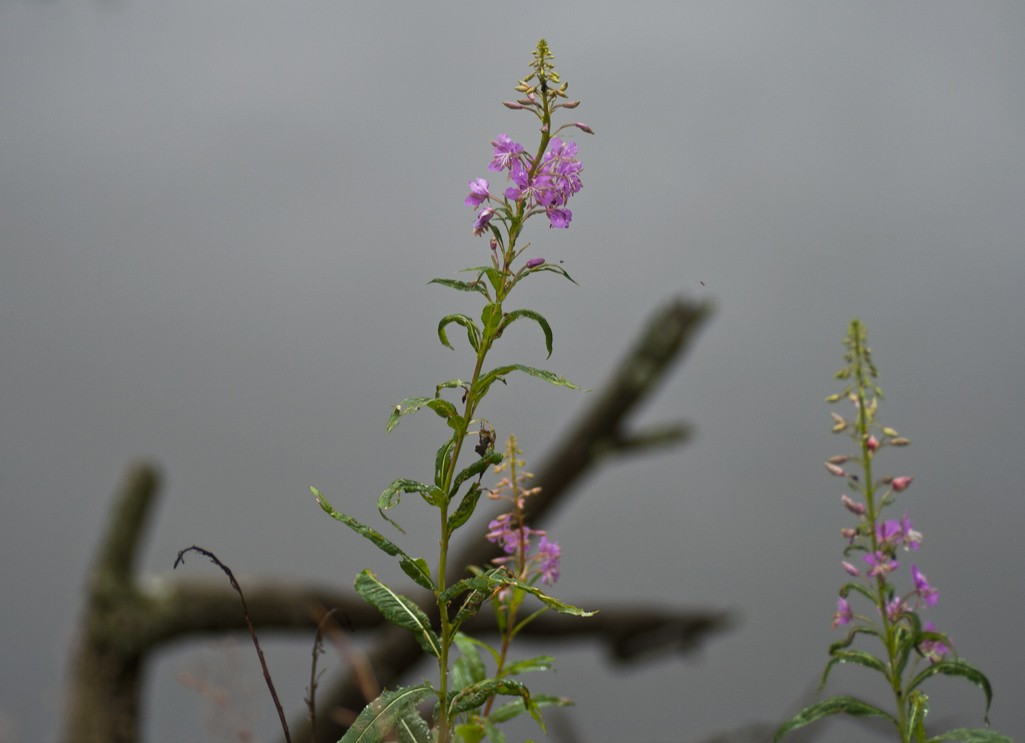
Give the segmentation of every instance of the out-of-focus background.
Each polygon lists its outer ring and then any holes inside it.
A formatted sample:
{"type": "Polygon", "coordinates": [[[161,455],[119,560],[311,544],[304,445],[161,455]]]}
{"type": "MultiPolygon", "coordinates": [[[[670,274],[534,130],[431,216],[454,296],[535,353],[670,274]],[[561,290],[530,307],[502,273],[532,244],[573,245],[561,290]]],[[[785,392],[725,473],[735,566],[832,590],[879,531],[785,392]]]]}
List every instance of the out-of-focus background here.
{"type": "MultiPolygon", "coordinates": [[[[550,275],[523,284],[515,303],[542,311],[555,327],[555,354],[544,366],[596,388],[653,307],[675,295],[714,300],[717,314],[641,420],[690,419],[698,435],[688,448],[603,469],[548,528],[565,553],[557,595],[590,606],[610,599],[735,610],[743,621],[689,662],[672,659],[619,673],[587,645],[560,652],[559,672],[534,685],[578,700],[565,717],[583,741],[695,741],[751,723],[783,720],[817,680],[825,661],[841,568],[842,486],[821,464],[847,441],[831,437],[827,404],[850,316],[865,320],[886,395],[880,418],[915,442],[878,460],[883,471],[916,477],[893,514],[908,510],[926,542],[913,557],[942,597],[927,614],[994,683],[993,727],[1023,739],[1020,624],[1025,612],[1021,554],[1025,277],[1025,8],[1014,3],[623,3],[483,4],[198,2],[144,3],[131,0],[9,0],[0,5],[0,624],[0,741],[56,739],[85,570],[125,463],[143,456],[161,463],[166,491],[145,555],[146,572],[167,573],[178,549],[196,543],[213,550],[240,574],[290,576],[348,585],[362,567],[382,567],[378,552],[320,512],[306,488],[315,485],[355,517],[376,524],[375,498],[394,477],[428,478],[441,427],[433,416],[411,418],[387,438],[383,426],[391,405],[468,371],[468,353],[441,348],[434,330],[443,313],[478,311],[475,300],[425,283],[485,260],[486,240],[471,236],[466,182],[486,172],[495,135],[536,142],[534,118],[502,108],[542,36],[595,138],[578,133],[584,181],[568,231],[529,222],[530,254],[564,262],[579,288],[550,275]]],[[[203,704],[174,678],[237,652],[237,684],[249,685],[258,738],[276,740],[272,709],[250,653],[183,647],[162,655],[149,673],[144,740],[156,743],[202,739],[203,704]]],[[[586,398],[523,376],[494,392],[485,414],[537,463],[586,398]]],[[[980,725],[983,694],[963,681],[941,678],[932,683],[933,719],[980,725]]],[[[287,707],[300,708],[309,640],[268,643],[287,707]]],[[[827,689],[886,700],[867,669],[837,668],[827,689]]],[[[541,335],[526,325],[507,335],[505,357],[543,365],[541,335]]],[[[410,549],[429,552],[435,533],[411,499],[406,516],[410,549]]],[[[827,733],[834,742],[872,737],[848,722],[827,733]]],[[[188,577],[218,574],[198,557],[187,564],[188,577]]]]}

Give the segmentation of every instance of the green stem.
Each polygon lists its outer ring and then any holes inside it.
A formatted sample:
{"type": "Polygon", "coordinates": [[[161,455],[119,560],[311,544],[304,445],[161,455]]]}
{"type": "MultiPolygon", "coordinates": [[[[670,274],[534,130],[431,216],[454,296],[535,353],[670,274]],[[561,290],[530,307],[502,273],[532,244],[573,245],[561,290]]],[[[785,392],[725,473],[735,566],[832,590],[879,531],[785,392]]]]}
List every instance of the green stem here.
{"type": "MultiPolygon", "coordinates": [[[[875,504],[875,487],[872,477],[871,457],[873,453],[869,448],[870,424],[867,409],[868,403],[865,392],[867,385],[863,363],[862,335],[859,327],[854,334],[855,377],[857,381],[858,411],[858,421],[857,430],[861,451],[864,476],[864,489],[867,505],[867,514],[871,529],[870,537],[873,555],[878,549],[877,525],[878,513],[882,505],[875,504]]],[[[876,598],[882,618],[884,633],[884,643],[888,657],[888,679],[895,697],[898,715],[898,727],[902,743],[908,743],[910,731],[906,730],[907,720],[901,676],[897,672],[896,627],[888,615],[885,589],[886,581],[882,574],[875,576],[876,598]]]]}

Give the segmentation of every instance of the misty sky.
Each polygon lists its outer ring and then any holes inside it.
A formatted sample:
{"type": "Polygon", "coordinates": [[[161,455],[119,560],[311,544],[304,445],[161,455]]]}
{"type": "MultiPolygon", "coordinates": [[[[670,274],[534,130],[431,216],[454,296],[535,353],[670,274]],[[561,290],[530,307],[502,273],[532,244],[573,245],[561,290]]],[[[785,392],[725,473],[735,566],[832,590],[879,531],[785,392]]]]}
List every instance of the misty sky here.
{"type": "MultiPolygon", "coordinates": [[[[831,436],[828,405],[850,316],[865,321],[886,395],[879,417],[915,442],[878,460],[884,471],[916,477],[893,513],[908,509],[926,542],[913,558],[942,596],[928,615],[994,683],[993,728],[1025,739],[1020,629],[1025,613],[1021,455],[1025,441],[1025,8],[1015,3],[403,3],[137,2],[133,0],[7,0],[0,4],[0,608],[0,742],[56,740],[64,707],[63,684],[87,565],[124,465],[141,456],[161,464],[167,483],[144,561],[146,571],[167,575],[177,550],[194,543],[215,551],[241,576],[276,575],[348,585],[364,566],[400,581],[377,552],[319,511],[307,488],[315,484],[340,508],[376,526],[375,497],[396,477],[428,478],[444,427],[427,415],[384,435],[390,405],[473,370],[465,344],[449,352],[434,335],[442,314],[480,311],[473,299],[425,283],[486,260],[486,241],[472,236],[465,184],[485,171],[497,134],[536,143],[534,118],[503,108],[542,35],[595,137],[577,134],[584,180],[568,231],[528,222],[532,253],[563,264],[580,286],[545,276],[522,285],[512,303],[542,311],[555,329],[555,354],[547,361],[536,329],[516,326],[496,358],[543,366],[596,389],[653,308],[677,295],[714,301],[717,312],[682,365],[637,421],[690,420],[698,435],[686,449],[601,469],[547,527],[565,553],[557,595],[589,607],[612,601],[736,610],[742,623],[689,662],[674,658],[621,672],[586,645],[559,653],[559,672],[532,685],[577,700],[567,717],[584,741],[695,741],[749,723],[782,721],[817,680],[825,663],[841,570],[842,485],[821,467],[846,441],[831,436]]],[[[484,414],[537,463],[587,399],[524,376],[489,396],[484,414]]],[[[229,652],[191,646],[163,654],[149,676],[146,742],[201,740],[202,704],[173,679],[229,652]]],[[[980,725],[984,696],[963,681],[936,679],[931,720],[980,725]]],[[[300,709],[310,642],[272,643],[270,658],[290,709],[300,709]]],[[[880,697],[881,683],[865,669],[838,668],[826,691],[880,697]]],[[[433,555],[432,523],[415,528],[426,509],[409,500],[407,550],[433,555]]],[[[270,701],[257,685],[251,700],[262,740],[276,740],[270,701]]],[[[823,740],[866,740],[862,728],[839,723],[823,740]]],[[[255,662],[241,645],[239,683],[260,680],[255,662]]],[[[187,564],[187,577],[216,576],[198,559],[187,564]]]]}

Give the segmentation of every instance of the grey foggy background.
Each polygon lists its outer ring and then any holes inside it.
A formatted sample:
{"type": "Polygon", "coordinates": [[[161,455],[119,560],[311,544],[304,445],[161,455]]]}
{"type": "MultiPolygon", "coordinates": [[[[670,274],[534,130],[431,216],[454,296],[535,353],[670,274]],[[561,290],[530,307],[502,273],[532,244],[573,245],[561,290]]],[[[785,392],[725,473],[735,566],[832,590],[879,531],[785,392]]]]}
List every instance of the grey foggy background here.
{"type": "MultiPolygon", "coordinates": [[[[63,682],[86,566],[126,462],[153,457],[167,475],[164,496],[145,556],[145,570],[167,575],[177,549],[196,543],[213,550],[240,574],[289,576],[348,585],[363,566],[396,578],[377,551],[320,513],[306,489],[312,483],[353,516],[376,524],[375,498],[394,477],[427,478],[442,429],[433,416],[414,417],[385,437],[388,406],[466,371],[469,354],[442,349],[433,333],[440,315],[480,311],[473,299],[424,283],[482,261],[487,243],[471,236],[466,181],[484,175],[496,134],[536,142],[533,117],[504,109],[539,37],[545,36],[594,136],[576,135],[585,169],[569,231],[548,230],[540,218],[527,225],[532,254],[563,261],[580,288],[549,276],[523,285],[513,302],[545,313],[555,329],[555,354],[544,366],[596,388],[652,308],[677,294],[715,300],[716,316],[638,422],[687,418],[699,434],[687,449],[601,469],[547,527],[565,553],[557,595],[591,607],[614,600],[734,609],[743,622],[690,661],[671,659],[619,672],[588,646],[559,651],[559,673],[531,684],[578,700],[567,716],[583,741],[692,741],[745,724],[783,720],[822,672],[840,572],[841,485],[821,467],[846,441],[830,437],[827,405],[850,316],[865,320],[886,395],[880,418],[915,442],[880,459],[883,471],[916,476],[899,503],[926,537],[914,559],[942,594],[929,616],[994,683],[993,728],[1022,740],[1022,577],[1025,266],[1025,10],[1016,3],[328,3],[9,0],[0,4],[0,604],[0,741],[55,740],[63,708],[63,682]]],[[[519,377],[490,397],[485,414],[536,463],[586,399],[519,377]]],[[[161,655],[150,677],[145,740],[160,743],[201,739],[202,704],[173,680],[214,652],[195,645],[161,655]]],[[[932,682],[933,715],[959,725],[981,724],[982,694],[961,680],[932,682]]],[[[271,643],[270,660],[288,707],[299,710],[310,641],[271,643]]],[[[839,668],[827,690],[885,700],[878,680],[865,669],[839,668]]],[[[527,326],[509,335],[499,357],[543,365],[541,336],[527,326]]],[[[415,528],[426,511],[410,499],[398,516],[410,528],[409,549],[433,555],[433,527],[415,528]]],[[[270,700],[257,685],[250,695],[261,739],[276,740],[270,700]]],[[[865,740],[861,727],[838,723],[822,739],[865,740]]],[[[242,644],[239,673],[259,684],[255,662],[242,644]]],[[[188,578],[216,574],[198,557],[185,566],[188,578]]]]}

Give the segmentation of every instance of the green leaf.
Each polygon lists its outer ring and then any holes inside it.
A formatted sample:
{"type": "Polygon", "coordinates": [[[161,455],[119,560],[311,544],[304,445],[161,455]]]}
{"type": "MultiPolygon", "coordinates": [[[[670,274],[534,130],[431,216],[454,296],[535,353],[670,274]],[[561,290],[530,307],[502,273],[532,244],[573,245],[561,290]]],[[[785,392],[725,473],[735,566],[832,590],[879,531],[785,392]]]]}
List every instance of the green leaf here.
{"type": "Polygon", "coordinates": [[[820,691],[825,685],[829,674],[831,670],[835,665],[843,663],[850,663],[860,665],[878,671],[886,677],[887,673],[885,665],[873,655],[863,651],[841,651],[840,650],[832,652],[833,658],[828,662],[824,671],[820,687],[820,691]]]}
{"type": "Polygon", "coordinates": [[[479,575],[462,579],[444,590],[438,598],[443,602],[447,602],[467,591],[474,590],[484,591],[490,593],[506,584],[504,578],[509,573],[502,567],[490,569],[479,575]]]}
{"type": "Polygon", "coordinates": [[[986,676],[980,671],[963,659],[942,660],[928,667],[918,674],[907,688],[907,692],[911,692],[929,677],[939,674],[963,678],[983,690],[986,698],[984,720],[988,726],[988,712],[992,699],[992,691],[990,683],[986,676]]]}
{"type": "Polygon", "coordinates": [[[426,561],[422,558],[411,559],[407,557],[400,562],[400,566],[403,571],[419,585],[433,592],[436,588],[431,577],[429,567],[426,561]]]}
{"type": "Polygon", "coordinates": [[[438,449],[435,462],[435,483],[439,488],[443,486],[448,470],[451,465],[451,453],[455,444],[456,436],[455,435],[438,449]]]}
{"type": "Polygon", "coordinates": [[[844,598],[848,596],[851,590],[853,590],[861,594],[874,604],[876,602],[876,598],[862,585],[854,583],[847,583],[840,590],[839,595],[844,598]]]}
{"type": "Polygon", "coordinates": [[[939,743],[943,741],[951,740],[964,741],[968,743],[1013,743],[1012,739],[987,729],[962,729],[964,728],[949,731],[937,737],[930,739],[928,743],[939,743]]]}
{"type": "Polygon", "coordinates": [[[454,405],[450,402],[441,398],[411,397],[403,400],[392,412],[388,419],[386,426],[386,432],[390,433],[398,424],[399,420],[405,415],[414,413],[426,406],[435,411],[439,416],[450,420],[454,417],[459,417],[454,405]]]}
{"type": "Polygon", "coordinates": [[[503,282],[502,275],[493,267],[487,267],[485,271],[489,281],[497,293],[501,292],[503,282]]]}
{"type": "Polygon", "coordinates": [[[432,737],[429,727],[415,707],[411,705],[400,715],[395,725],[399,743],[431,743],[432,737]]]}
{"type": "Polygon", "coordinates": [[[419,493],[424,500],[432,506],[439,507],[448,502],[448,497],[441,488],[416,481],[401,478],[392,482],[379,497],[377,505],[381,516],[401,532],[406,533],[399,525],[385,514],[385,510],[395,507],[400,503],[401,493],[419,493]]]}
{"type": "Polygon", "coordinates": [[[371,541],[380,549],[392,556],[400,555],[407,559],[410,559],[400,548],[375,530],[362,524],[348,515],[335,511],[318,490],[311,485],[310,489],[315,496],[322,509],[337,520],[347,525],[353,530],[371,541]]]}
{"type": "Polygon", "coordinates": [[[546,671],[552,669],[555,659],[553,656],[542,655],[531,658],[515,662],[505,667],[504,672],[505,675],[517,675],[523,673],[537,671],[546,671]]]}
{"type": "Polygon", "coordinates": [[[564,269],[557,265],[545,263],[538,267],[531,269],[527,269],[522,272],[517,279],[517,282],[530,274],[543,271],[548,271],[558,273],[575,284],[577,284],[564,269]]]}
{"type": "Polygon", "coordinates": [[[411,709],[434,693],[432,689],[424,684],[418,686],[401,688],[394,691],[385,691],[376,699],[366,706],[338,743],[379,743],[395,725],[396,721],[411,709]]]}
{"type": "Polygon", "coordinates": [[[927,716],[929,707],[927,696],[919,692],[912,692],[908,698],[909,707],[908,712],[908,726],[915,737],[916,743],[926,743],[924,724],[925,717],[927,716]]]}
{"type": "Polygon", "coordinates": [[[460,713],[475,709],[481,706],[490,698],[498,694],[520,696],[529,707],[530,694],[526,686],[521,682],[509,679],[487,679],[459,691],[453,695],[449,703],[449,712],[450,718],[460,713]]]}
{"type": "Polygon", "coordinates": [[[597,611],[587,611],[560,601],[546,595],[539,589],[524,582],[512,577],[508,575],[502,577],[500,582],[512,585],[533,595],[543,602],[548,607],[561,613],[579,616],[592,616],[597,611]]]}
{"type": "Polygon", "coordinates": [[[481,319],[483,326],[483,338],[493,338],[503,317],[501,306],[496,303],[486,305],[483,309],[481,319]]]}
{"type": "Polygon", "coordinates": [[[486,679],[486,672],[484,664],[477,649],[477,643],[470,640],[468,636],[458,631],[453,639],[458,648],[466,665],[471,683],[477,683],[486,679]]]}
{"type": "Polygon", "coordinates": [[[321,506],[329,515],[345,524],[362,536],[364,536],[389,555],[401,557],[400,566],[404,572],[420,585],[430,590],[435,590],[426,561],[422,558],[413,559],[396,545],[371,528],[364,525],[347,515],[336,511],[333,508],[316,488],[310,487],[321,506]]]}
{"type": "MultiPolygon", "coordinates": [[[[505,722],[518,716],[526,711],[522,699],[516,699],[501,705],[490,714],[487,719],[493,723],[505,722]]],[[[571,706],[575,703],[567,698],[544,694],[532,694],[531,699],[537,707],[558,706],[571,706]]]]}
{"type": "Polygon", "coordinates": [[[470,487],[461,500],[456,510],[448,519],[447,528],[450,534],[456,529],[463,525],[472,516],[482,491],[478,483],[471,483],[470,487]]]}
{"type": "Polygon", "coordinates": [[[541,327],[544,333],[548,357],[550,357],[553,347],[553,336],[551,328],[548,322],[543,316],[536,312],[525,309],[520,309],[507,314],[501,326],[501,332],[515,321],[521,317],[525,317],[538,323],[541,327]]]}
{"type": "Polygon", "coordinates": [[[490,466],[500,464],[503,459],[503,453],[489,449],[485,456],[475,462],[460,472],[455,478],[452,486],[449,492],[451,496],[455,495],[459,488],[465,481],[482,473],[490,466]]]}
{"type": "Polygon", "coordinates": [[[468,342],[469,342],[474,351],[479,351],[479,346],[481,335],[480,331],[472,319],[466,315],[460,314],[453,314],[443,317],[439,323],[438,330],[439,338],[443,345],[454,350],[453,346],[449,342],[444,328],[449,324],[454,322],[464,327],[467,331],[468,342]]]}
{"type": "Polygon", "coordinates": [[[484,396],[492,384],[497,381],[504,381],[504,376],[513,371],[521,371],[556,385],[580,390],[579,387],[552,372],[518,364],[494,368],[479,378],[477,385],[479,392],[475,393],[478,399],[484,396]]]}
{"type": "Polygon", "coordinates": [[[478,726],[473,724],[460,725],[455,728],[456,732],[465,743],[479,743],[485,736],[485,731],[478,726]]]}
{"type": "Polygon", "coordinates": [[[440,396],[440,391],[444,389],[460,387],[467,389],[470,385],[470,383],[459,379],[451,379],[436,386],[436,396],[440,396]]]}
{"type": "Polygon", "coordinates": [[[777,730],[772,743],[776,743],[788,732],[827,716],[842,713],[855,717],[879,717],[887,720],[898,728],[898,723],[891,715],[871,705],[849,696],[837,696],[807,707],[798,714],[780,726],[777,730]]]}
{"type": "Polygon", "coordinates": [[[850,646],[854,640],[857,634],[865,634],[880,637],[879,633],[875,629],[860,626],[851,629],[849,633],[845,639],[831,644],[828,651],[831,656],[836,651],[850,646]]]}
{"type": "Polygon", "coordinates": [[[452,621],[454,627],[460,626],[462,622],[477,614],[482,604],[487,598],[489,594],[478,591],[472,591],[467,597],[452,621]]]}
{"type": "Polygon", "coordinates": [[[355,586],[358,593],[369,603],[379,610],[389,621],[398,626],[412,631],[424,651],[436,657],[440,656],[441,642],[431,628],[426,614],[412,601],[406,597],[396,593],[382,583],[368,570],[364,570],[356,577],[355,586]]]}
{"type": "Polygon", "coordinates": [[[489,720],[485,720],[484,725],[484,729],[489,739],[494,743],[506,743],[506,739],[503,733],[493,724],[489,720]]]}
{"type": "Polygon", "coordinates": [[[475,291],[490,299],[486,288],[484,284],[478,280],[471,282],[466,282],[450,279],[440,278],[436,278],[429,281],[428,284],[436,284],[462,291],[470,292],[475,291]]]}

